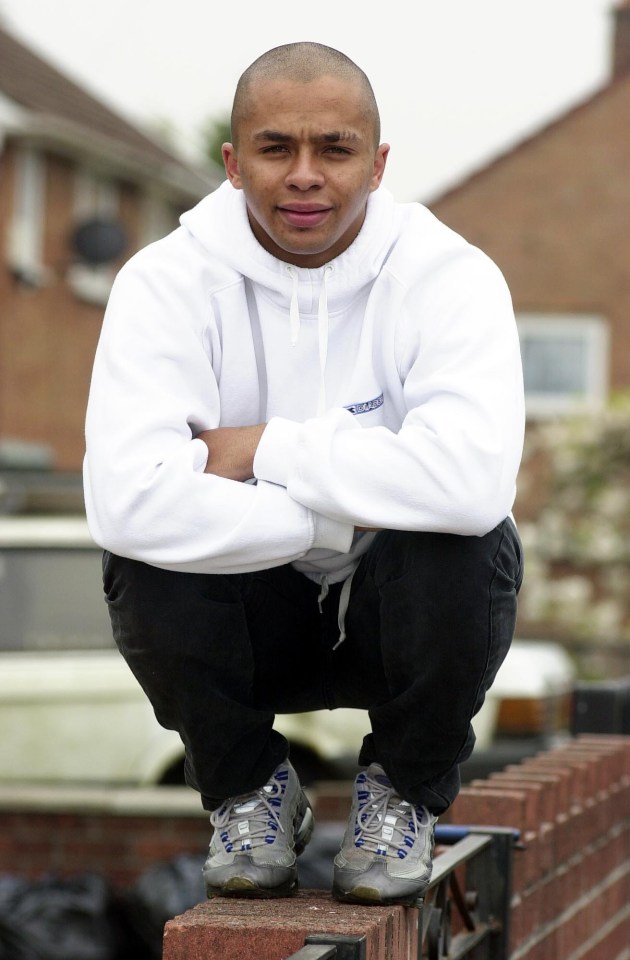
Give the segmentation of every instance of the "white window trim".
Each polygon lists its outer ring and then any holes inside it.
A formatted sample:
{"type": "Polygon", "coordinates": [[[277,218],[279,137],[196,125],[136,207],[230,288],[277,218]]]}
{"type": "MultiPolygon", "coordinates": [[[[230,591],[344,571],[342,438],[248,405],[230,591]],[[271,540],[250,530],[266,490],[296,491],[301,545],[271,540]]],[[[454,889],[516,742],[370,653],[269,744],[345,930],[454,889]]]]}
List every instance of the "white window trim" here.
{"type": "Polygon", "coordinates": [[[44,154],[29,145],[22,145],[17,148],[15,156],[15,174],[12,218],[8,234],[7,259],[11,270],[24,282],[35,287],[42,287],[48,282],[50,275],[43,262],[43,246],[46,191],[46,164],[44,154]]]}
{"type": "Polygon", "coordinates": [[[75,295],[84,301],[102,306],[106,304],[109,298],[115,275],[113,269],[107,266],[96,266],[80,263],[74,263],[69,266],[66,274],[67,282],[75,295]]]}
{"type": "Polygon", "coordinates": [[[608,394],[610,339],[609,325],[603,316],[587,314],[568,314],[517,313],[517,323],[521,340],[527,333],[542,339],[574,338],[582,337],[587,344],[585,380],[587,385],[581,395],[535,392],[528,391],[525,398],[527,415],[534,418],[542,418],[560,415],[570,415],[602,409],[606,405],[608,394]]]}

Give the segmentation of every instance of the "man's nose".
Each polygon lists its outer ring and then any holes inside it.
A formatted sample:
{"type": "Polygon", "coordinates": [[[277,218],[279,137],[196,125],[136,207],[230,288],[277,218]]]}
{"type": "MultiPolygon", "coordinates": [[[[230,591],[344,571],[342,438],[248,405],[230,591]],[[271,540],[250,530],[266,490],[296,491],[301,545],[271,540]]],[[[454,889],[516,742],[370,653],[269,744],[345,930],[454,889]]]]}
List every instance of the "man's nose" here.
{"type": "Polygon", "coordinates": [[[295,156],[288,172],[287,179],[288,185],[295,187],[301,190],[307,190],[314,186],[322,186],[324,181],[323,171],[317,157],[313,155],[310,151],[299,151],[295,156]]]}

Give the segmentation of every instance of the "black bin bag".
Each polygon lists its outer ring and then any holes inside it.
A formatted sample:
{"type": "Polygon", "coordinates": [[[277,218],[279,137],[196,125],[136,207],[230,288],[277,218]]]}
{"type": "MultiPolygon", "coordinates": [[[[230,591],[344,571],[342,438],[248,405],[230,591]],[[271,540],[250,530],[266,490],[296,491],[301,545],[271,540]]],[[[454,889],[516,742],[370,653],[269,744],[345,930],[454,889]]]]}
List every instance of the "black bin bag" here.
{"type": "Polygon", "coordinates": [[[8,875],[0,876],[0,960],[118,960],[120,954],[116,926],[113,920],[111,896],[107,883],[96,875],[86,874],[68,879],[49,877],[34,881],[8,875]]]}

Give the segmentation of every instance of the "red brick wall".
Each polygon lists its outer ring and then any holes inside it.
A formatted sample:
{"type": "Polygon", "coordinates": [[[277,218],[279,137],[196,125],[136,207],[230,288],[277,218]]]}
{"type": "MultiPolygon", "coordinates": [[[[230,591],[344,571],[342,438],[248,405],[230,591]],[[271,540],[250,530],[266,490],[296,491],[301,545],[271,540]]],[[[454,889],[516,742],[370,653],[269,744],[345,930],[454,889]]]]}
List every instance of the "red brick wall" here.
{"type": "MultiPolygon", "coordinates": [[[[525,848],[514,853],[510,960],[623,960],[630,942],[630,738],[583,735],[563,746],[464,787],[446,819],[453,823],[512,827],[520,831],[525,848]]],[[[114,886],[125,887],[151,866],[185,853],[201,854],[209,841],[208,817],[200,809],[185,815],[97,812],[81,814],[59,807],[58,812],[12,809],[5,802],[0,813],[0,871],[35,878],[49,871],[65,877],[86,871],[102,873],[114,886]]],[[[267,946],[260,959],[280,960],[279,945],[288,936],[297,951],[299,938],[315,924],[343,932],[363,930],[373,945],[369,959],[407,960],[412,945],[414,912],[401,908],[351,908],[335,904],[325,895],[303,894],[300,901],[248,908],[249,922],[238,911],[238,904],[204,904],[167,926],[170,938],[167,960],[204,955],[205,960],[225,960],[228,933],[236,957],[243,957],[243,936],[250,950],[252,929],[266,927],[267,946]]],[[[348,784],[315,795],[316,814],[322,820],[347,817],[348,784]]]]}
{"type": "MultiPolygon", "coordinates": [[[[566,746],[531,759],[462,789],[447,819],[455,824],[519,828],[525,848],[514,853],[509,960],[627,960],[630,934],[630,737],[607,738],[583,735],[566,746]]],[[[316,930],[361,933],[366,939],[367,960],[408,960],[418,954],[413,930],[418,918],[414,908],[352,908],[332,902],[327,894],[316,896],[306,893],[298,901],[268,903],[253,910],[244,902],[201,904],[165,925],[164,960],[236,960],[255,955],[263,960],[280,960],[303,945],[305,935],[316,930]]],[[[343,788],[340,784],[316,808],[318,815],[335,816],[341,813],[343,788]]]]}
{"type": "Polygon", "coordinates": [[[199,854],[207,848],[210,837],[209,817],[201,809],[197,815],[176,814],[172,815],[93,813],[81,813],[69,808],[56,811],[0,809],[0,873],[10,873],[34,880],[46,874],[68,877],[87,872],[101,874],[116,888],[124,888],[130,885],[149,867],[169,861],[182,854],[199,854]]]}
{"type": "Polygon", "coordinates": [[[630,939],[630,737],[602,737],[583,735],[561,748],[530,759],[462,789],[449,815],[453,822],[519,827],[526,849],[515,852],[512,903],[511,960],[616,960],[626,956],[630,939]]]}

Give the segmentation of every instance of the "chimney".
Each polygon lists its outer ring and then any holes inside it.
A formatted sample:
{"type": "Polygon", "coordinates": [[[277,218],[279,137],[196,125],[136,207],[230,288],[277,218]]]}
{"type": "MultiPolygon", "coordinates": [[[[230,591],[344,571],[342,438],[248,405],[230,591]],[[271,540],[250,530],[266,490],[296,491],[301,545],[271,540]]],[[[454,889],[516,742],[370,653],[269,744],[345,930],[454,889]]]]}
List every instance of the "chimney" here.
{"type": "Polygon", "coordinates": [[[612,74],[614,80],[630,71],[630,0],[622,0],[613,11],[614,20],[613,63],[612,74]]]}

